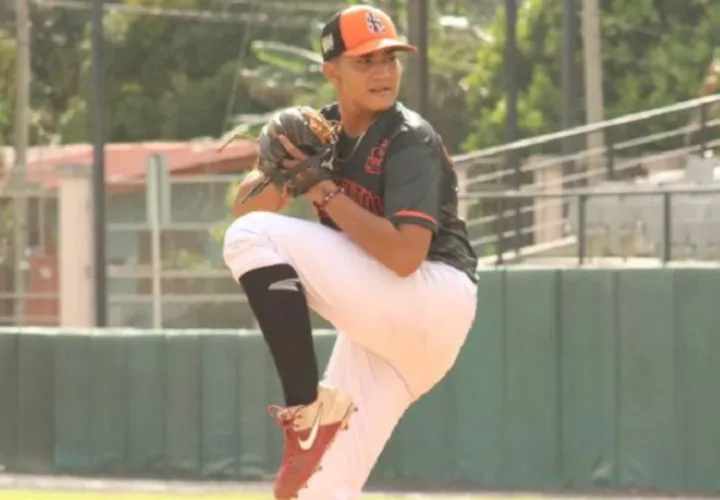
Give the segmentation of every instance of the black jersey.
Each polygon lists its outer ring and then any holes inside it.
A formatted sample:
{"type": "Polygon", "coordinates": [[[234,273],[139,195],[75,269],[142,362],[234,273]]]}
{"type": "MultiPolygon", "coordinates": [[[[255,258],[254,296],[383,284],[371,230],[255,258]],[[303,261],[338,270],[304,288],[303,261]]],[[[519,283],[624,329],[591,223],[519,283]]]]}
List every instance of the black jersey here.
{"type": "MultiPolygon", "coordinates": [[[[458,217],[458,182],[453,163],[440,138],[431,125],[418,114],[398,103],[381,114],[360,138],[351,138],[341,133],[335,163],[336,181],[354,201],[375,214],[386,217],[395,224],[417,224],[434,231],[427,259],[433,261],[441,261],[462,271],[476,283],[477,257],[469,243],[465,222],[458,217]]],[[[327,119],[340,120],[338,107],[335,102],[321,110],[327,119]]],[[[322,224],[339,229],[325,213],[319,212],[318,216],[322,224]]]]}

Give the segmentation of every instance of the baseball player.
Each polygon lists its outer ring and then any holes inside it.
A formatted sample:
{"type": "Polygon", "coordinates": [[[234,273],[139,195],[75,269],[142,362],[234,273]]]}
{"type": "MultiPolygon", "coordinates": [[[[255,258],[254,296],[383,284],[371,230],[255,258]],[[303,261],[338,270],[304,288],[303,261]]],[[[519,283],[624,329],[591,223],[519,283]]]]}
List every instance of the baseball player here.
{"type": "Polygon", "coordinates": [[[476,314],[476,257],[469,243],[464,222],[458,217],[457,177],[440,137],[426,120],[397,101],[402,69],[397,56],[416,50],[400,38],[390,17],[379,9],[364,5],[347,8],[332,18],[322,30],[323,73],[336,90],[336,102],[320,110],[321,120],[340,124],[331,154],[313,155],[292,141],[312,124],[298,107],[283,112],[263,130],[259,139],[260,164],[240,185],[233,210],[238,217],[225,233],[224,258],[234,278],[242,286],[271,353],[284,393],[284,406],[272,408],[284,432],[284,452],[274,491],[277,499],[338,500],[357,498],[394,428],[411,404],[437,384],[451,370],[476,314]],[[325,375],[321,381],[313,346],[309,307],[334,324],[339,333],[325,375]],[[317,209],[318,223],[277,214],[294,196],[305,196],[317,209]],[[280,175],[294,182],[294,195],[267,180],[280,175]],[[267,160],[274,148],[283,150],[278,162],[267,160]]]}

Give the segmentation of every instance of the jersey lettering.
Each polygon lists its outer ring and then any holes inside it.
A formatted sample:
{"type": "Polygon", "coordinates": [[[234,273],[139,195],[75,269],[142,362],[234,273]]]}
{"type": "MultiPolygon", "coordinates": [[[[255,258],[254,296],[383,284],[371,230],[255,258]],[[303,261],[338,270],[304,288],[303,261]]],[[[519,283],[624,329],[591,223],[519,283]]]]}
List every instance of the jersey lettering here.
{"type": "MultiPolygon", "coordinates": [[[[355,182],[345,178],[336,179],[336,182],[340,187],[344,189],[346,195],[358,204],[375,215],[383,215],[383,203],[379,196],[376,195],[366,188],[355,182]]],[[[329,218],[328,214],[323,210],[318,210],[318,216],[321,218],[329,218]]]]}
{"type": "Polygon", "coordinates": [[[381,141],[379,145],[372,147],[369,155],[364,165],[364,171],[371,175],[378,175],[382,173],[384,161],[387,151],[392,141],[386,138],[381,141]]]}
{"type": "MultiPolygon", "coordinates": [[[[357,205],[378,216],[387,218],[398,226],[411,224],[425,227],[434,233],[426,259],[445,263],[465,272],[474,282],[477,258],[469,241],[466,224],[458,217],[457,178],[452,160],[441,139],[426,121],[399,103],[380,116],[361,138],[355,139],[342,135],[337,145],[334,180],[357,205]]],[[[336,230],[341,230],[328,213],[315,206],[321,223],[336,230]]],[[[323,108],[323,113],[329,120],[340,120],[339,110],[336,103],[323,108]]]]}

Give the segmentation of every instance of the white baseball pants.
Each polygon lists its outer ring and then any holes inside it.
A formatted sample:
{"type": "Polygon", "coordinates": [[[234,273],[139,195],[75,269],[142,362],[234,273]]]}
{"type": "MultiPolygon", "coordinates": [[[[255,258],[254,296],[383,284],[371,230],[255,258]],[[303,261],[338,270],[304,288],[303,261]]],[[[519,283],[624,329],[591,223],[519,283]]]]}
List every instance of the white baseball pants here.
{"type": "Polygon", "coordinates": [[[353,416],[348,430],[340,433],[323,459],[322,470],[314,475],[307,488],[301,491],[299,500],[346,500],[358,498],[372,469],[399,420],[410,405],[440,381],[451,368],[474,320],[476,304],[476,286],[461,272],[443,263],[426,262],[411,276],[402,279],[366,253],[343,234],[316,223],[268,212],[252,212],[237,219],[226,231],[223,251],[225,261],[236,281],[249,270],[285,263],[291,265],[300,276],[310,307],[335,326],[339,333],[325,376],[325,382],[350,394],[359,410],[353,416]]]}

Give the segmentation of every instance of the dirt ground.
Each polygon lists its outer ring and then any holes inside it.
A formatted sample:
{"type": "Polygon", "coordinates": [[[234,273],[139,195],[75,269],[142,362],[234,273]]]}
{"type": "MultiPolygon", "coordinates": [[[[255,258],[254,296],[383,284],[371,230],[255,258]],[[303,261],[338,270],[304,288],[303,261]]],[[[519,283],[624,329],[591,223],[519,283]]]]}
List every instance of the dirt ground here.
{"type": "MultiPolygon", "coordinates": [[[[185,500],[189,497],[200,497],[204,500],[272,500],[271,483],[243,483],[205,481],[201,482],[181,481],[137,480],[106,478],[86,478],[76,477],[4,474],[0,473],[0,500],[185,500]]],[[[604,498],[622,500],[639,499],[668,500],[677,500],[685,497],[623,492],[617,495],[610,492],[582,495],[561,493],[521,492],[441,492],[425,493],[409,491],[385,492],[369,491],[363,498],[378,500],[407,500],[411,499],[446,500],[579,500],[604,498]]],[[[686,497],[696,499],[713,497],[686,497]]]]}

